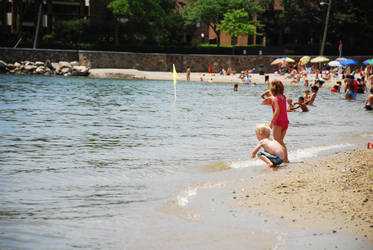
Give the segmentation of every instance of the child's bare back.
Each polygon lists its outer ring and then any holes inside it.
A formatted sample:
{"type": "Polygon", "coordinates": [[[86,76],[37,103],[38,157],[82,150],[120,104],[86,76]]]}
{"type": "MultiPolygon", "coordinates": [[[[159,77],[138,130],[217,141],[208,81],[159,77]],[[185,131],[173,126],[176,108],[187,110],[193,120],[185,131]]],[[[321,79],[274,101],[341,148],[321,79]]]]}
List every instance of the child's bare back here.
{"type": "Polygon", "coordinates": [[[275,140],[270,140],[272,139],[264,138],[266,139],[262,139],[258,144],[259,144],[262,146],[264,150],[270,154],[279,156],[280,159],[283,160],[285,155],[284,150],[284,148],[280,143],[275,140]]]}
{"type": "Polygon", "coordinates": [[[279,165],[284,161],[285,155],[286,154],[285,147],[278,142],[279,141],[269,139],[271,131],[271,130],[268,125],[262,124],[258,124],[255,128],[256,135],[259,142],[253,151],[251,157],[255,158],[257,153],[258,153],[258,157],[266,163],[268,167],[273,167],[277,165],[279,165]],[[259,148],[263,148],[264,152],[257,152],[261,149],[259,148]]]}

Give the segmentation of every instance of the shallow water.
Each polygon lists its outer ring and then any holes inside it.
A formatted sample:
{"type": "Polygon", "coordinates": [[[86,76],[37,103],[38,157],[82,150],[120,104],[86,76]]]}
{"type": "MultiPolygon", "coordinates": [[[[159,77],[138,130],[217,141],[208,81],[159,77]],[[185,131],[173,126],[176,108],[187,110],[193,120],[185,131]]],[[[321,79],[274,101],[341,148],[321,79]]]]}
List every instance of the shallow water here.
{"type": "MultiPolygon", "coordinates": [[[[143,231],[155,235],[160,234],[159,230],[172,231],[170,219],[162,225],[154,226],[151,209],[175,199],[181,207],[188,203],[188,198],[195,195],[195,191],[186,189],[189,185],[210,180],[230,180],[242,175],[253,175],[261,173],[264,164],[259,161],[249,159],[251,151],[257,143],[253,127],[258,123],[268,123],[272,115],[271,107],[260,105],[260,95],[267,86],[239,86],[239,92],[233,92],[232,84],[178,82],[177,87],[177,99],[175,104],[172,81],[145,81],[0,75],[0,248],[23,249],[76,248],[119,249],[136,247],[140,238],[146,241],[143,231]]],[[[307,158],[363,146],[368,142],[373,142],[373,113],[364,110],[363,105],[367,95],[359,95],[357,101],[345,101],[342,94],[330,93],[328,89],[321,89],[311,111],[307,113],[289,113],[290,126],[286,138],[291,161],[301,161],[307,158]]],[[[286,95],[295,99],[303,93],[304,87],[289,86],[286,90],[286,95]]]]}

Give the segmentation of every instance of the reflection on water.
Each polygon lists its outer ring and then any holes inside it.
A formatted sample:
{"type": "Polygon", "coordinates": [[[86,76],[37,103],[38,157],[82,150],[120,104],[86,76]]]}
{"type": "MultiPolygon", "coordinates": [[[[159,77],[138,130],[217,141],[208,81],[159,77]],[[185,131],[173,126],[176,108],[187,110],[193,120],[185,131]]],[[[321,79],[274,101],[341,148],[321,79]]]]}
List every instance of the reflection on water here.
{"type": "MultiPolygon", "coordinates": [[[[0,248],[25,248],[30,249],[53,248],[57,245],[61,248],[115,248],[132,245],[133,239],[146,225],[142,225],[142,211],[156,202],[166,200],[182,186],[194,179],[209,178],[209,173],[248,166],[256,161],[249,160],[250,152],[256,143],[253,127],[257,123],[268,122],[273,114],[270,107],[260,105],[260,93],[265,90],[265,86],[241,86],[238,92],[233,92],[231,84],[223,84],[179,82],[177,86],[178,100],[173,106],[173,85],[171,81],[137,81],[0,75],[0,217],[0,248]]],[[[373,137],[371,127],[373,114],[362,109],[366,95],[360,95],[356,102],[346,102],[341,94],[332,94],[326,89],[321,89],[314,106],[309,113],[289,113],[290,125],[286,139],[290,150],[298,160],[300,152],[306,148],[324,145],[347,145],[353,141],[364,141],[364,137],[373,137]]],[[[285,94],[295,99],[302,94],[304,87],[288,87],[285,94]]]]}

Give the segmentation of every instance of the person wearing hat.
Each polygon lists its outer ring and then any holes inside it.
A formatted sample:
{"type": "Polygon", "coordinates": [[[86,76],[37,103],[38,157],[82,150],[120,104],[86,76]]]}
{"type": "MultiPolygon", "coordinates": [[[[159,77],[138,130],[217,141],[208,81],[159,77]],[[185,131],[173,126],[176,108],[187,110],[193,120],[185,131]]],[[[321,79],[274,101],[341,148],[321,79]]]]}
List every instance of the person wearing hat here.
{"type": "Polygon", "coordinates": [[[331,89],[331,92],[339,93],[341,88],[342,82],[341,84],[341,80],[337,80],[336,82],[336,86],[335,84],[331,89]]]}

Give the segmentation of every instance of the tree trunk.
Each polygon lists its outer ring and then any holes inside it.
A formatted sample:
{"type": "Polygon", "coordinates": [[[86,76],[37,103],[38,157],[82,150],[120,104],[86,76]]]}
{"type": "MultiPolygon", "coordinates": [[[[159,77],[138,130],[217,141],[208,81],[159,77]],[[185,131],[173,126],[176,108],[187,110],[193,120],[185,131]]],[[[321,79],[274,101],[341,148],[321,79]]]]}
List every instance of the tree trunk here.
{"type": "Polygon", "coordinates": [[[42,1],[39,5],[38,11],[38,15],[36,27],[35,32],[33,47],[33,49],[36,49],[38,41],[40,27],[41,17],[42,5],[42,1]]]}
{"type": "Polygon", "coordinates": [[[115,24],[115,46],[118,47],[119,45],[119,22],[118,17],[114,17],[115,19],[114,18],[115,24]]]}

